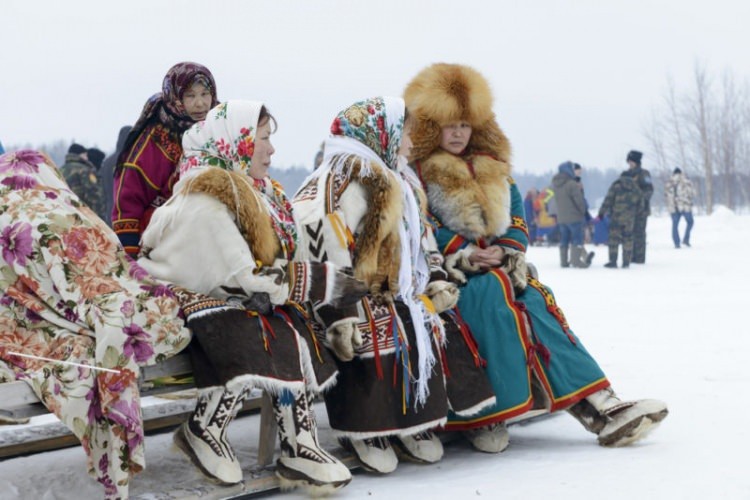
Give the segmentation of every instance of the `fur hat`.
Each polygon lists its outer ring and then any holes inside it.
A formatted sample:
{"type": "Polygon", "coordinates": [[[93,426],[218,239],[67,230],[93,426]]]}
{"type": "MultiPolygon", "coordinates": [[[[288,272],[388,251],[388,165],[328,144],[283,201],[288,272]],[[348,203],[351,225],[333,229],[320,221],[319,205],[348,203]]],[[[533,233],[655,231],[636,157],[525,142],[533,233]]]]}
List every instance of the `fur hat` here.
{"type": "Polygon", "coordinates": [[[72,143],[69,147],[67,153],[70,154],[81,154],[86,152],[87,151],[85,147],[77,143],[72,143]]]}
{"type": "Polygon", "coordinates": [[[502,161],[509,161],[510,153],[510,144],[498,125],[492,110],[493,101],[492,92],[486,79],[474,69],[463,65],[438,63],[425,68],[408,84],[404,93],[404,98],[408,112],[412,120],[411,138],[413,144],[411,161],[422,160],[439,148],[442,127],[451,123],[466,121],[472,126],[472,134],[468,148],[473,151],[479,151],[492,154],[502,161]]]}
{"type": "Polygon", "coordinates": [[[626,161],[632,161],[636,163],[636,164],[640,164],[643,154],[642,152],[635,150],[631,150],[628,154],[626,158],[626,161]]]}
{"type": "Polygon", "coordinates": [[[102,163],[106,156],[104,152],[97,148],[91,148],[87,150],[87,155],[90,162],[95,166],[97,170],[101,168],[102,163]]]}

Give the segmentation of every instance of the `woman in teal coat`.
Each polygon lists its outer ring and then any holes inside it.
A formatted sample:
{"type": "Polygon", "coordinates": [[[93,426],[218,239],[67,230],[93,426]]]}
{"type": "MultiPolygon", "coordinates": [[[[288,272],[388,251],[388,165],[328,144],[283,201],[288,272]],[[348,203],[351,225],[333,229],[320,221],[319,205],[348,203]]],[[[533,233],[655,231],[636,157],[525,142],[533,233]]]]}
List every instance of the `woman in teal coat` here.
{"type": "Polygon", "coordinates": [[[641,438],[667,415],[666,404],[656,400],[622,401],[611,390],[609,380],[569,326],[550,289],[528,274],[525,262],[528,235],[524,218],[522,197],[510,174],[510,144],[497,124],[492,109],[492,95],[486,80],[473,69],[461,65],[436,64],[425,69],[412,80],[405,92],[407,107],[416,123],[412,131],[412,162],[427,191],[431,213],[437,226],[436,237],[450,273],[462,286],[458,309],[474,334],[481,354],[487,360],[487,372],[496,394],[496,405],[471,418],[450,417],[447,429],[463,430],[476,449],[488,452],[500,452],[509,444],[505,421],[535,408],[545,407],[551,411],[567,409],[606,446],[622,446],[641,438]]]}

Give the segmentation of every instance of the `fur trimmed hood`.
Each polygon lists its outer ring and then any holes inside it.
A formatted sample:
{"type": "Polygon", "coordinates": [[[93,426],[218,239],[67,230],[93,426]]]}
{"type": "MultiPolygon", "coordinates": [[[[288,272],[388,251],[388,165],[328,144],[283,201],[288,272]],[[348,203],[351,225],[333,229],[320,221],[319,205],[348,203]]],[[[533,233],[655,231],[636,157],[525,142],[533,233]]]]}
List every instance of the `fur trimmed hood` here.
{"type": "Polygon", "coordinates": [[[492,92],[487,81],[479,72],[468,66],[454,64],[438,63],[425,68],[407,85],[404,95],[406,106],[413,120],[411,132],[412,148],[410,161],[423,160],[439,148],[442,127],[450,123],[465,121],[471,124],[473,133],[466,152],[480,152],[490,154],[502,162],[509,163],[511,151],[510,143],[498,125],[492,108],[493,102],[492,92]]]}

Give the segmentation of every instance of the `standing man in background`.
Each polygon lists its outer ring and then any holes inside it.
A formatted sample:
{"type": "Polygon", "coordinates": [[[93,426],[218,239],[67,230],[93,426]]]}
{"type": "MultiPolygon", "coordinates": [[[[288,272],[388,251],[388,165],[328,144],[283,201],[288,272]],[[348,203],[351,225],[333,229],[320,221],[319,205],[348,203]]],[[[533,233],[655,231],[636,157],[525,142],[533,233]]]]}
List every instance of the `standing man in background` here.
{"type": "Polygon", "coordinates": [[[562,267],[586,268],[590,266],[593,254],[587,254],[584,248],[584,225],[586,221],[587,209],[582,186],[576,179],[573,162],[568,161],[559,165],[558,170],[552,181],[557,202],[558,215],[557,220],[560,233],[560,263],[562,267]]]}
{"type": "Polygon", "coordinates": [[[125,125],[120,129],[115,151],[104,159],[101,167],[98,172],[99,179],[103,191],[106,217],[102,218],[111,228],[112,222],[112,210],[114,197],[113,193],[114,175],[117,159],[122,151],[128,136],[133,127],[129,125],[125,125]]]}
{"type": "Polygon", "coordinates": [[[680,248],[679,223],[680,219],[684,216],[687,226],[681,243],[690,248],[690,235],[694,221],[692,212],[692,208],[695,191],[692,183],[685,175],[679,167],[674,169],[673,174],[669,181],[665,185],[665,191],[667,207],[672,219],[672,236],[675,248],[680,248]]]}
{"type": "Polygon", "coordinates": [[[625,157],[630,169],[624,173],[633,178],[636,182],[641,192],[641,199],[635,219],[635,223],[633,229],[633,249],[631,263],[644,264],[646,255],[646,233],[647,219],[650,214],[650,200],[653,194],[653,186],[651,177],[649,171],[642,168],[641,163],[643,152],[632,150],[625,157]]]}
{"type": "Polygon", "coordinates": [[[88,150],[83,146],[74,142],[69,148],[65,158],[65,163],[60,169],[70,189],[92,210],[98,215],[103,212],[103,196],[97,175],[95,166],[89,161],[88,154],[88,150]]]}

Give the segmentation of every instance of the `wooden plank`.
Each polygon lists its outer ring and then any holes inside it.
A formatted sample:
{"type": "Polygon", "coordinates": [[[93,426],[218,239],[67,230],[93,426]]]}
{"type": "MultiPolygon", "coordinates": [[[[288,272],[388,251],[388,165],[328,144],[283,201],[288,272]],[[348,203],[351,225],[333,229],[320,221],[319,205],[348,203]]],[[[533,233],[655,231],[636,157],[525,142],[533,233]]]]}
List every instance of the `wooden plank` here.
{"type": "Polygon", "coordinates": [[[180,353],[161,362],[150,366],[146,366],[141,369],[141,380],[148,381],[158,378],[172,376],[180,376],[192,373],[192,367],[188,353],[180,353]]]}
{"type": "MultiPolygon", "coordinates": [[[[64,431],[52,433],[53,435],[45,436],[35,439],[17,443],[0,445],[0,458],[4,458],[22,455],[26,455],[78,445],[79,441],[61,422],[54,424],[63,427],[64,431]]],[[[161,415],[144,419],[144,429],[146,433],[164,432],[181,424],[186,420],[193,410],[181,411],[165,415],[161,415]]],[[[262,398],[258,396],[245,401],[238,412],[238,417],[258,412],[262,406],[262,398]]],[[[4,426],[4,430],[9,429],[13,426],[4,426]]],[[[262,433],[258,438],[263,441],[262,433]]],[[[275,446],[275,432],[273,446],[275,446]]],[[[272,458],[274,450],[271,450],[272,458]]]]}
{"type": "Polygon", "coordinates": [[[0,401],[2,401],[2,409],[11,409],[39,403],[39,400],[28,384],[22,381],[15,381],[0,384],[0,401]]]}
{"type": "Polygon", "coordinates": [[[268,466],[272,463],[276,446],[277,425],[273,411],[271,396],[264,392],[262,399],[260,411],[259,441],[258,448],[258,467],[261,468],[268,466]]]}

